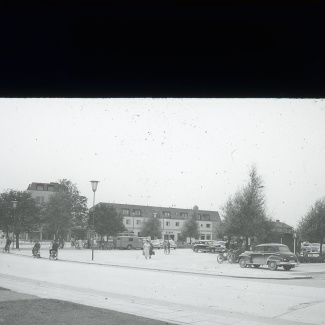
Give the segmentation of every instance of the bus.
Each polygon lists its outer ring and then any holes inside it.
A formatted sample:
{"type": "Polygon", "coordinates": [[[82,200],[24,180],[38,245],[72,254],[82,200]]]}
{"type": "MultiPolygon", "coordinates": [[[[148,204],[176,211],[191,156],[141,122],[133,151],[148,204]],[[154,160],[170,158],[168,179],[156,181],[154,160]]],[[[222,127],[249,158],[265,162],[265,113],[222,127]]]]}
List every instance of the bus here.
{"type": "Polygon", "coordinates": [[[144,240],[148,239],[146,237],[124,236],[117,236],[119,237],[114,237],[113,241],[114,245],[114,248],[119,249],[126,249],[130,250],[135,249],[141,249],[143,248],[144,240]]]}

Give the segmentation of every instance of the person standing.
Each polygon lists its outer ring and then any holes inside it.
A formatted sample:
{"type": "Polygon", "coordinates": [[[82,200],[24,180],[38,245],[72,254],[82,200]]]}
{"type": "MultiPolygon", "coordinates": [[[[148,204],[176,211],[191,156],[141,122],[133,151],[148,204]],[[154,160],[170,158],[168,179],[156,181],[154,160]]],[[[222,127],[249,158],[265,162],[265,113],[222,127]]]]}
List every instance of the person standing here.
{"type": "Polygon", "coordinates": [[[148,240],[146,240],[143,246],[143,254],[147,260],[148,256],[150,259],[150,244],[148,240]]]}

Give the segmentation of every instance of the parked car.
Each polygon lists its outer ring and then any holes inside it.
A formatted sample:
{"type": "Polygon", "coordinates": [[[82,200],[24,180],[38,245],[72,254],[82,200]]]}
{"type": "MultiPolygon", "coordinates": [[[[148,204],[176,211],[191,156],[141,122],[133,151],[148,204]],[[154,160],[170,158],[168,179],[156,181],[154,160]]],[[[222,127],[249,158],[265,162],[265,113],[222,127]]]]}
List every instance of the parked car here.
{"type": "Polygon", "coordinates": [[[163,247],[163,239],[155,239],[157,240],[153,240],[151,241],[153,245],[154,249],[162,249],[163,247]]]}
{"type": "Polygon", "coordinates": [[[256,269],[262,265],[267,265],[271,270],[275,270],[279,267],[283,267],[286,272],[298,265],[298,260],[294,253],[291,252],[287,246],[282,244],[271,243],[269,244],[263,244],[257,245],[253,251],[246,251],[239,255],[238,259],[240,267],[244,268],[249,265],[253,265],[256,269]]]}
{"type": "Polygon", "coordinates": [[[170,249],[174,249],[174,251],[177,247],[176,243],[172,240],[170,239],[169,241],[170,245],[170,249]]]}
{"type": "Polygon", "coordinates": [[[196,252],[202,251],[203,252],[209,252],[213,253],[218,252],[223,252],[225,249],[224,242],[219,241],[219,242],[211,240],[200,240],[196,242],[193,247],[193,251],[196,252]]]}
{"type": "Polygon", "coordinates": [[[318,243],[311,243],[309,246],[309,252],[319,252],[320,250],[320,244],[318,243]]]}

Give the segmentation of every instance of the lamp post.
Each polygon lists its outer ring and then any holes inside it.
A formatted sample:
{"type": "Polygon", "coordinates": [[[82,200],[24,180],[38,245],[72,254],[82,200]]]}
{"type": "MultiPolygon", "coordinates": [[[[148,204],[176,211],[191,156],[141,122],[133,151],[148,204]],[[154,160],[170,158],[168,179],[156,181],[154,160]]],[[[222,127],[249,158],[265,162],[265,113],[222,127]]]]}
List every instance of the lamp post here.
{"type": "Polygon", "coordinates": [[[14,248],[14,239],[16,227],[15,211],[17,206],[18,201],[14,200],[12,202],[13,206],[14,216],[14,220],[13,235],[13,250],[14,248]]]}
{"type": "Polygon", "coordinates": [[[294,231],[293,235],[294,241],[294,254],[296,254],[296,241],[297,235],[294,231]]]}
{"type": "Polygon", "coordinates": [[[94,220],[95,212],[94,208],[95,202],[95,192],[96,192],[99,181],[89,181],[91,182],[92,190],[94,194],[93,195],[93,223],[92,240],[92,260],[94,260],[94,235],[95,231],[94,226],[94,220]]]}

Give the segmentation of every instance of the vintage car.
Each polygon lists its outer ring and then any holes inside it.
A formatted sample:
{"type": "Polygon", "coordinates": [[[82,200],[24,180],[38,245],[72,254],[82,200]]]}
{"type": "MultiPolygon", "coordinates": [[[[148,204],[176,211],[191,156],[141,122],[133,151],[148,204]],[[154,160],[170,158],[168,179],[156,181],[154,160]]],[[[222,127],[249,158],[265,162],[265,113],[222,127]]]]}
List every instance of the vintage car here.
{"type": "Polygon", "coordinates": [[[222,252],[225,250],[224,243],[225,242],[217,242],[213,240],[198,240],[200,241],[196,241],[193,247],[193,251],[196,252],[202,251],[203,252],[209,252],[213,253],[218,252],[222,252]]]}
{"type": "Polygon", "coordinates": [[[163,239],[156,239],[151,241],[153,245],[154,249],[162,249],[163,247],[163,239]]]}
{"type": "Polygon", "coordinates": [[[267,265],[271,270],[275,270],[279,267],[283,267],[286,272],[298,265],[298,260],[294,253],[292,253],[286,245],[274,243],[268,244],[261,244],[256,246],[253,251],[246,251],[238,256],[238,260],[240,267],[244,268],[249,265],[253,265],[256,269],[262,265],[267,265]]]}

